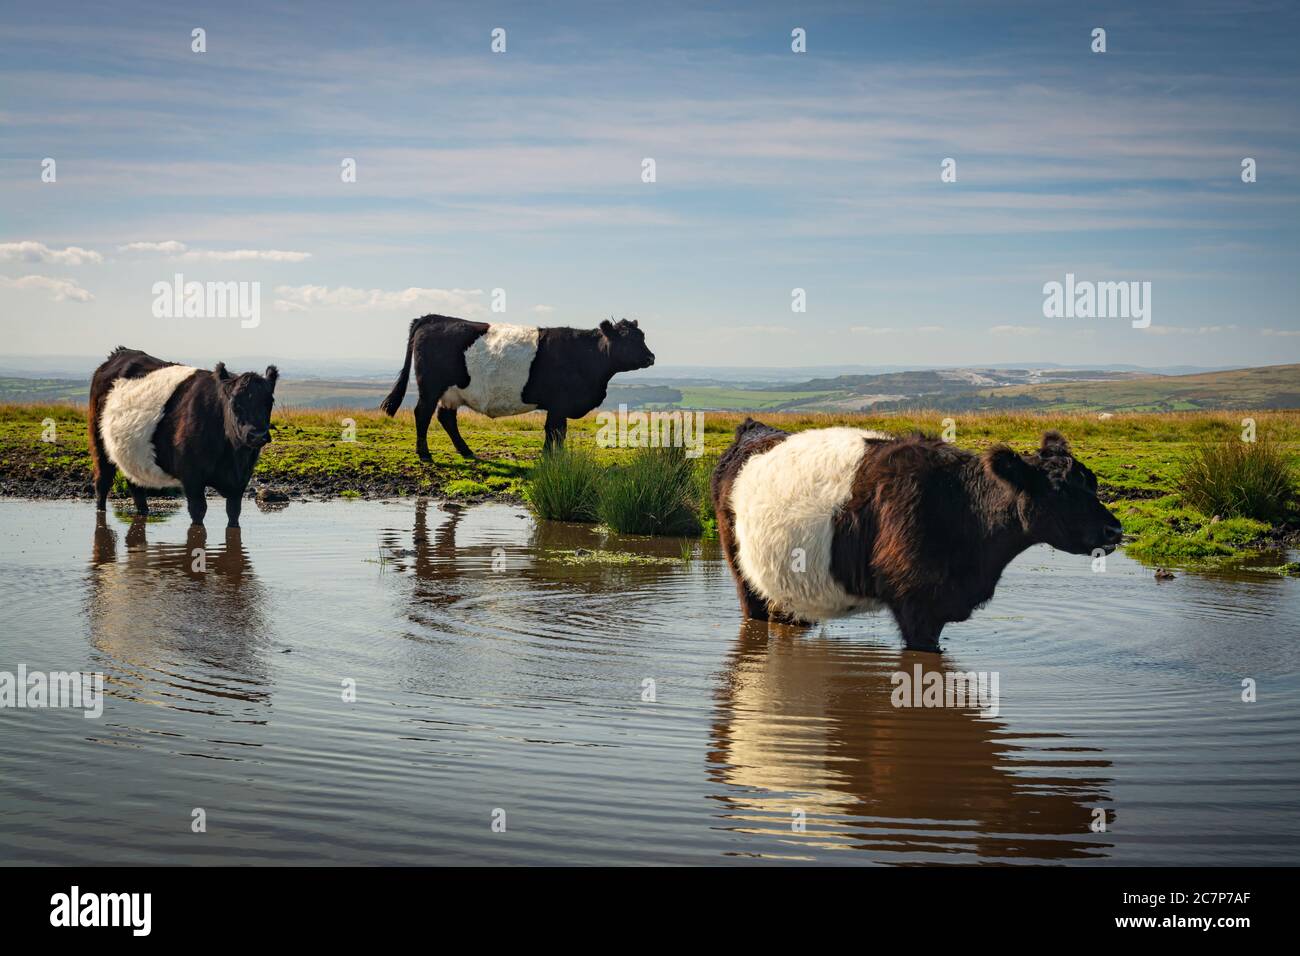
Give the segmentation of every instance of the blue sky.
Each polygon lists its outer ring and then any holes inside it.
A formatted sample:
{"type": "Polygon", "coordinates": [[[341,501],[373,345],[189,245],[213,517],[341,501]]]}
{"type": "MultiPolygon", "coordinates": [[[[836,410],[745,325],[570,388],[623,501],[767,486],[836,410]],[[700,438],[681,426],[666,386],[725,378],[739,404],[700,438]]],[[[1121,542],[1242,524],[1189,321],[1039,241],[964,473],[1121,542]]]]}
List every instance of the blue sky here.
{"type": "Polygon", "coordinates": [[[1222,365],[1300,362],[1300,320],[1297,5],[1285,3],[742,4],[697,10],[698,4],[370,4],[9,4],[0,36],[0,298],[7,354],[99,354],[120,343],[195,362],[247,355],[400,360],[408,318],[431,311],[526,324],[591,326],[609,314],[638,318],[662,363],[711,365],[968,364],[997,361],[1222,365]],[[1044,319],[1042,286],[1072,273],[1087,281],[1150,281],[1152,328],[1137,330],[1125,319],[1044,319]],[[262,322],[244,329],[236,318],[154,318],[152,284],[180,272],[190,281],[260,281],[262,322]],[[807,30],[807,54],[790,52],[792,28],[807,30]],[[1258,161],[1258,182],[1241,182],[1242,157],[1258,161]],[[1107,53],[1090,52],[1092,28],[1106,28],[1107,53]],[[207,53],[190,52],[192,28],[206,30],[207,53]],[[357,182],[340,181],[343,158],[357,159],[357,182]],[[57,182],[41,182],[42,158],[57,160],[57,182]],[[957,182],[940,182],[940,162],[956,159],[957,182]],[[489,51],[494,27],[506,29],[506,53],[489,51]],[[791,312],[793,288],[806,289],[807,312],[791,312]],[[643,158],[655,159],[657,182],[641,182],[643,158]],[[489,311],[495,288],[506,290],[506,313],[489,311]]]}

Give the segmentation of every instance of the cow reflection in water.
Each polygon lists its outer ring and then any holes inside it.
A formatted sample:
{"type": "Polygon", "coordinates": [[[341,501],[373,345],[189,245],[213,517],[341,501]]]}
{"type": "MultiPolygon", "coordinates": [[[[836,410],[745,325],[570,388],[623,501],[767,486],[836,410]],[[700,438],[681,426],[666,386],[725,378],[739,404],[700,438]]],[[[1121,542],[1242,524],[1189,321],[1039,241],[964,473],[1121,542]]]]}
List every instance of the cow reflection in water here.
{"type": "MultiPolygon", "coordinates": [[[[539,591],[559,594],[576,589],[593,598],[604,592],[608,600],[625,610],[628,589],[635,586],[635,576],[648,574],[644,568],[624,568],[595,565],[575,566],[553,557],[558,554],[572,554],[577,547],[595,548],[596,535],[589,526],[540,521],[533,523],[527,548],[519,547],[515,514],[507,516],[481,510],[470,534],[463,534],[462,521],[469,509],[454,502],[433,503],[423,498],[415,502],[414,526],[408,537],[402,529],[385,529],[380,536],[380,549],[383,568],[415,577],[410,597],[414,617],[424,619],[423,610],[444,610],[460,603],[463,611],[493,601],[531,601],[528,616],[538,627],[550,611],[545,600],[538,604],[539,591]],[[538,560],[541,555],[553,555],[549,560],[538,560]]],[[[679,556],[680,549],[677,539],[663,539],[661,545],[664,555],[679,556]]],[[[561,622],[571,614],[572,607],[567,605],[553,609],[561,622]]],[[[642,540],[637,546],[644,550],[648,544],[642,540]]],[[[589,604],[583,610],[598,613],[589,604]]]]}
{"type": "MultiPolygon", "coordinates": [[[[414,572],[418,583],[417,593],[413,597],[416,602],[436,608],[448,608],[464,596],[464,589],[460,581],[464,573],[457,565],[457,561],[470,559],[469,549],[459,553],[456,546],[456,529],[463,517],[463,508],[453,503],[445,503],[442,509],[434,508],[435,513],[445,512],[443,519],[430,531],[429,500],[421,498],[415,503],[415,520],[408,549],[404,544],[404,533],[395,529],[386,529],[381,535],[381,553],[384,565],[400,573],[414,572]]],[[[491,562],[490,548],[475,557],[491,562]]]]}
{"type": "Polygon", "coordinates": [[[1004,724],[969,707],[897,708],[891,704],[892,675],[920,663],[925,671],[951,671],[947,661],[928,654],[883,648],[871,650],[792,627],[745,622],[721,683],[708,772],[721,785],[734,830],[783,837],[792,855],[799,856],[798,844],[865,851],[879,862],[961,862],[956,857],[973,856],[976,862],[1081,859],[1106,855],[1108,835],[1090,830],[1099,808],[1111,824],[1109,778],[1099,773],[1111,765],[1096,750],[1048,741],[1036,733],[1033,748],[1022,746],[1004,724]],[[806,814],[806,832],[795,832],[790,823],[799,809],[806,814]]]}
{"type": "Polygon", "coordinates": [[[270,694],[264,588],[256,578],[238,528],[227,528],[222,538],[211,540],[202,525],[189,527],[184,543],[148,541],[149,526],[144,518],[133,519],[124,537],[125,549],[119,547],[119,533],[100,512],[95,529],[88,586],[87,613],[92,644],[105,659],[109,694],[169,706],[179,710],[263,721],[270,694]]]}

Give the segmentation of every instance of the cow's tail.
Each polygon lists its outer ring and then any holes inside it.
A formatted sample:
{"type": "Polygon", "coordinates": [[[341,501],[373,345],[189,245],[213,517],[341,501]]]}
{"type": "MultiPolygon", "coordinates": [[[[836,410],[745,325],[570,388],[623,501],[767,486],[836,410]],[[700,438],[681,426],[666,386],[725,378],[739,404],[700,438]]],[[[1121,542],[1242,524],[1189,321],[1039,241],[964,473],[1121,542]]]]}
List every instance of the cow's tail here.
{"type": "Polygon", "coordinates": [[[408,386],[414,342],[414,336],[422,320],[416,317],[410,324],[404,362],[403,366],[395,383],[389,394],[381,403],[379,407],[389,416],[395,415],[403,400],[408,386]]]}

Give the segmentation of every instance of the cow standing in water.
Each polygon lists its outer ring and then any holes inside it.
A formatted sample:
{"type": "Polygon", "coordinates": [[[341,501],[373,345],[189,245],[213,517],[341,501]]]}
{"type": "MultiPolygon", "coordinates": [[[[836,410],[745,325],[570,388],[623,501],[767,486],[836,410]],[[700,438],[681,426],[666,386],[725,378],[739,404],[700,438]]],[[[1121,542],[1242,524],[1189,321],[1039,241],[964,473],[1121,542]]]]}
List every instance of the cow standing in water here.
{"type": "Polygon", "coordinates": [[[598,329],[544,328],[475,322],[441,315],[428,315],[411,321],[404,364],[392,390],[379,407],[392,417],[401,405],[414,362],[419,397],[415,410],[418,457],[430,461],[426,432],[434,413],[458,452],[465,458],[475,457],[458,432],[457,409],[465,405],[493,419],[540,409],[546,412],[544,451],[564,442],[568,419],[582,417],[600,405],[606,397],[608,381],[617,373],[650,367],[655,360],[636,321],[602,321],[598,329]]]}
{"type": "Polygon", "coordinates": [[[237,529],[243,496],[263,446],[270,441],[270,418],[278,372],[275,366],[268,367],[264,375],[248,372],[233,377],[221,362],[211,371],[165,362],[140,351],[118,347],[95,372],[91,383],[88,419],[97,509],[103,511],[118,468],[125,474],[139,515],[148,515],[147,489],[183,487],[193,524],[202,525],[207,508],[206,487],[212,487],[225,497],[229,527],[237,529]]]}
{"type": "Polygon", "coordinates": [[[1014,557],[1040,542],[1073,554],[1110,553],[1121,539],[1122,525],[1097,498],[1095,474],[1074,458],[1061,434],[1047,431],[1037,452],[1023,456],[1002,445],[977,455],[925,436],[897,437],[851,428],[814,429],[792,434],[746,419],[713,474],[712,493],[721,543],[735,580],[745,616],[802,624],[888,606],[910,650],[939,651],[939,634],[946,623],[962,621],[991,598],[1001,574],[1014,557]]]}

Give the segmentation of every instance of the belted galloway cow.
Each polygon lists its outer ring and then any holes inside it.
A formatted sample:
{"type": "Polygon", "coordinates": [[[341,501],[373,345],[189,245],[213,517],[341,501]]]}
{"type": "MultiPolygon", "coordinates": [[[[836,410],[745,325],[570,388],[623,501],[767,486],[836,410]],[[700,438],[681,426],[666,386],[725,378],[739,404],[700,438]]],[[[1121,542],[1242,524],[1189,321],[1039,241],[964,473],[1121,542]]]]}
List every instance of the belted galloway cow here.
{"type": "Polygon", "coordinates": [[[1025,455],[999,445],[978,455],[919,433],[901,438],[845,426],[788,433],[747,418],[714,471],[711,487],[721,544],[735,579],[743,613],[748,617],[794,623],[808,623],[883,607],[891,610],[908,648],[938,652],[940,632],[947,623],[963,621],[990,599],[1005,567],[1028,547],[1041,542],[1074,554],[1111,553],[1122,538],[1122,525],[1098,499],[1096,475],[1074,456],[1060,433],[1047,431],[1037,451],[1025,455]]]}
{"type": "Polygon", "coordinates": [[[465,458],[475,457],[459,433],[456,410],[464,405],[493,419],[540,409],[546,412],[544,451],[564,442],[568,419],[582,417],[604,402],[609,381],[617,373],[650,367],[655,360],[636,321],[602,321],[597,329],[547,328],[478,322],[440,315],[428,315],[411,321],[404,364],[394,386],[379,407],[392,417],[401,405],[414,364],[419,395],[415,410],[418,458],[431,461],[426,435],[434,413],[458,452],[465,458]]]}
{"type": "Polygon", "coordinates": [[[270,365],[263,374],[248,372],[233,376],[221,362],[211,371],[160,360],[141,351],[117,347],[95,371],[90,387],[88,423],[97,509],[103,511],[118,469],[125,475],[139,515],[148,515],[147,490],[183,487],[192,524],[202,525],[207,508],[206,489],[212,487],[225,497],[229,528],[238,528],[242,499],[263,446],[270,442],[270,418],[279,370],[270,365]]]}

